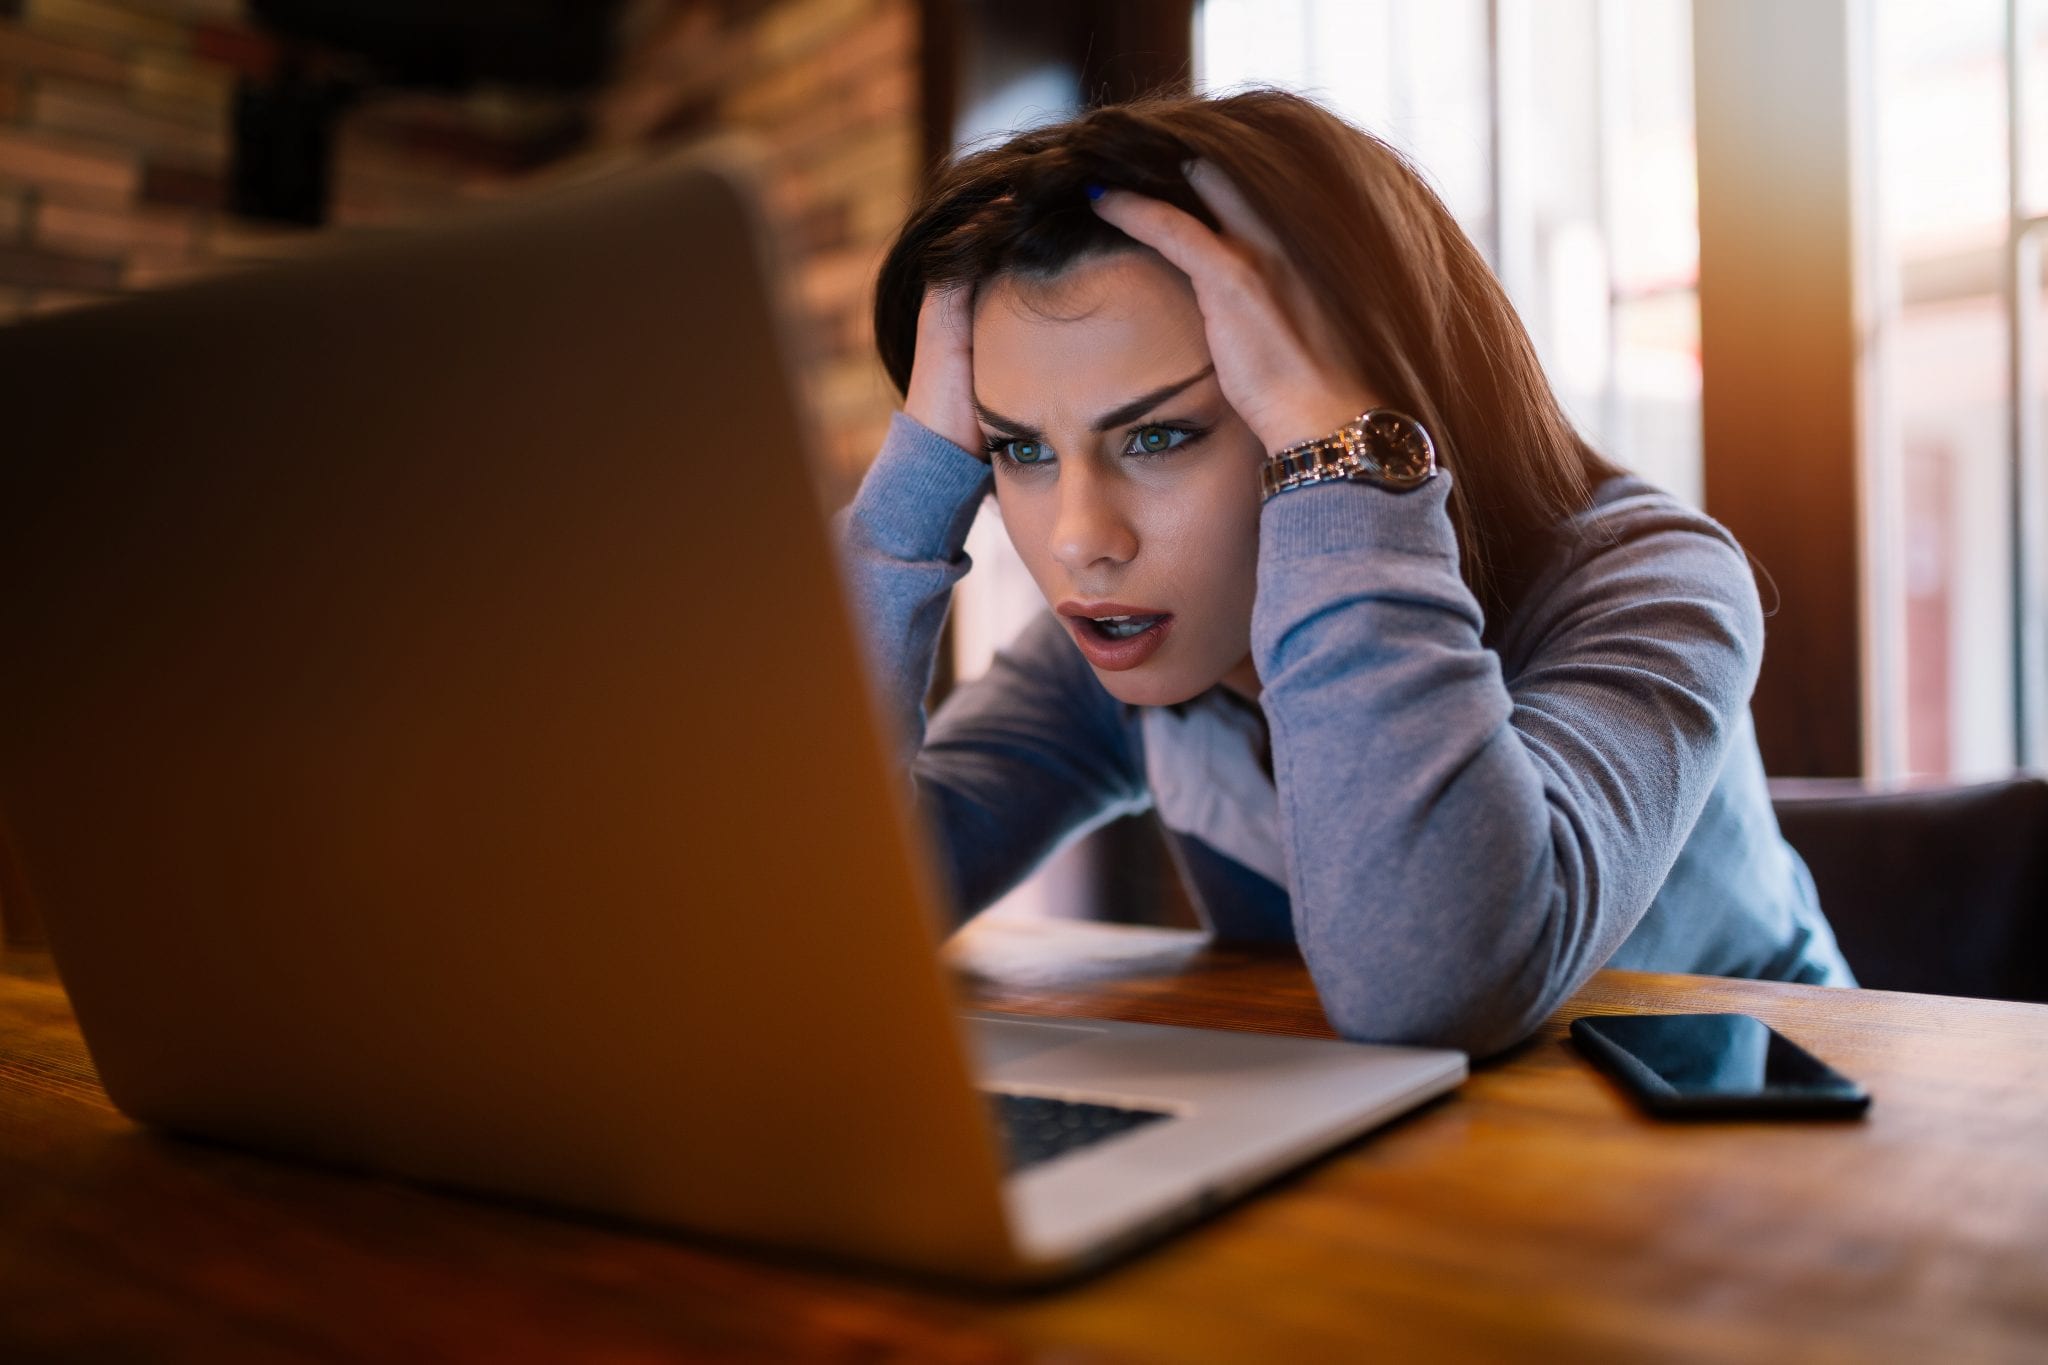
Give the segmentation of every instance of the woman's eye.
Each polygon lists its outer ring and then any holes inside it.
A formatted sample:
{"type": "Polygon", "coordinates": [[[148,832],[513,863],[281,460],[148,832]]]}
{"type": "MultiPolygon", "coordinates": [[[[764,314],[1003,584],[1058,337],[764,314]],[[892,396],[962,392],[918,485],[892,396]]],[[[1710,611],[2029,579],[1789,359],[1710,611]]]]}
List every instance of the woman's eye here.
{"type": "Polygon", "coordinates": [[[1153,455],[1165,453],[1187,443],[1197,434],[1186,429],[1156,425],[1150,425],[1134,430],[1124,453],[1134,455],[1153,455]]]}
{"type": "Polygon", "coordinates": [[[988,440],[986,447],[990,455],[1015,465],[1035,465],[1043,462],[1049,457],[1049,453],[1040,441],[1013,438],[995,437],[988,440]]]}

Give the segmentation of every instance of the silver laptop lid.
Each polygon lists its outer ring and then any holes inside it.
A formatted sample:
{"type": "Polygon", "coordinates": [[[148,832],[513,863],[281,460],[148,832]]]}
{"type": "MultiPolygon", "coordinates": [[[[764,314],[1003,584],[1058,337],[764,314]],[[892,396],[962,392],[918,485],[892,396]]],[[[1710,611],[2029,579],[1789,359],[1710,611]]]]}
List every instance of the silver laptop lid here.
{"type": "Polygon", "coordinates": [[[994,1162],[932,951],[938,927],[845,620],[780,346],[759,219],[740,181],[701,161],[529,204],[475,223],[0,331],[0,394],[10,428],[0,476],[0,805],[109,1094],[134,1117],[178,1129],[610,1212],[972,1274],[994,1271],[1007,1253],[994,1162]]]}

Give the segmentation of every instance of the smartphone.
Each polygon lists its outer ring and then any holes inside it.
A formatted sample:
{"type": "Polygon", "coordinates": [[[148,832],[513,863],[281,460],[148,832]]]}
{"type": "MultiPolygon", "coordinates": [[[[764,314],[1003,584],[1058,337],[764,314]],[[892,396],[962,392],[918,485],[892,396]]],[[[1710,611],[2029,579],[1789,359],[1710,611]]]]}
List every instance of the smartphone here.
{"type": "Polygon", "coordinates": [[[1871,1096],[1859,1085],[1752,1016],[1738,1014],[1582,1016],[1571,1023],[1570,1034],[1581,1050],[1631,1094],[1644,1109],[1659,1117],[1857,1117],[1867,1112],[1871,1096]]]}

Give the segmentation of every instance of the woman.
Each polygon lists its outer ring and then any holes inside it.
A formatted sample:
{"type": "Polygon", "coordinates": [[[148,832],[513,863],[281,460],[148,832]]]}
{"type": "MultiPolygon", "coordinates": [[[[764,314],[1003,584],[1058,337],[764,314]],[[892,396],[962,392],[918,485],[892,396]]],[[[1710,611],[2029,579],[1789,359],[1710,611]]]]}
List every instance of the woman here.
{"type": "Polygon", "coordinates": [[[1222,99],[1159,99],[1097,111],[960,159],[916,206],[882,268],[876,305],[877,346],[906,403],[841,527],[845,558],[884,687],[900,713],[910,769],[965,914],[994,900],[1063,840],[1114,815],[1156,806],[1198,906],[1219,935],[1298,940],[1334,1028],[1352,1039],[1447,1044],[1485,1055],[1521,1040],[1601,965],[1850,984],[1804,868],[1777,833],[1747,708],[1762,649],[1762,618],[1745,556],[1723,528],[1601,459],[1570,428],[1499,285],[1432,193],[1396,153],[1305,99],[1261,90],[1222,99]],[[1053,609],[924,724],[922,702],[967,529],[991,480],[1008,534],[1053,609]]]}

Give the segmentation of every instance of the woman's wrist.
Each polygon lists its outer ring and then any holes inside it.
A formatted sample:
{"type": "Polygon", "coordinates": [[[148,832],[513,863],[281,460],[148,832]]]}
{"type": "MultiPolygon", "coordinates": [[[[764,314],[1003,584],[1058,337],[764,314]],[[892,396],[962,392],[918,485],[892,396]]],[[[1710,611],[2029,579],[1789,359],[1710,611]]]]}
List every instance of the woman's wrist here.
{"type": "Polygon", "coordinates": [[[915,357],[905,394],[904,412],[932,432],[986,463],[981,447],[980,427],[976,416],[971,354],[972,290],[964,285],[928,287],[919,312],[915,357]]]}
{"type": "Polygon", "coordinates": [[[1275,408],[1253,429],[1262,441],[1267,458],[1300,444],[1328,436],[1380,404],[1369,389],[1360,388],[1343,390],[1323,390],[1275,408]]]}
{"type": "Polygon", "coordinates": [[[906,559],[945,559],[957,554],[991,481],[989,467],[906,413],[895,413],[880,451],[863,480],[851,510],[868,534],[894,557],[906,559]]]}
{"type": "Polygon", "coordinates": [[[1261,482],[1266,499],[1333,479],[1364,482],[1395,493],[1413,491],[1437,474],[1434,440],[1418,420],[1390,408],[1378,407],[1344,422],[1334,432],[1286,447],[1266,458],[1261,467],[1261,482]]]}
{"type": "Polygon", "coordinates": [[[926,433],[969,455],[985,465],[989,462],[980,450],[981,438],[978,426],[970,432],[961,430],[957,422],[949,424],[927,407],[914,403],[914,397],[906,399],[900,414],[915,424],[926,433]]]}

